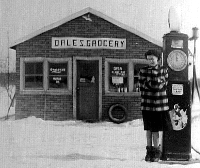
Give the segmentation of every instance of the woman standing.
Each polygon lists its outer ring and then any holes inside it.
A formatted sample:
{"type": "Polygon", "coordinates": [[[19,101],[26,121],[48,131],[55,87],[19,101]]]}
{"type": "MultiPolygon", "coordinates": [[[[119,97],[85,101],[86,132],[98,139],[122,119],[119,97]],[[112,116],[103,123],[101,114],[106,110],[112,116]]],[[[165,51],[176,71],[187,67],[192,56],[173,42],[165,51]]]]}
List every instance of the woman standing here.
{"type": "Polygon", "coordinates": [[[146,132],[147,147],[146,145],[147,152],[145,158],[146,161],[156,162],[160,160],[161,155],[161,151],[159,147],[159,131],[167,130],[167,119],[169,114],[168,113],[169,106],[168,105],[168,99],[166,91],[167,87],[168,74],[167,69],[157,63],[161,59],[161,55],[158,51],[154,50],[150,50],[145,53],[146,60],[147,59],[149,63],[149,65],[148,66],[141,69],[140,70],[140,75],[139,79],[141,95],[141,104],[144,127],[144,129],[146,132]]]}

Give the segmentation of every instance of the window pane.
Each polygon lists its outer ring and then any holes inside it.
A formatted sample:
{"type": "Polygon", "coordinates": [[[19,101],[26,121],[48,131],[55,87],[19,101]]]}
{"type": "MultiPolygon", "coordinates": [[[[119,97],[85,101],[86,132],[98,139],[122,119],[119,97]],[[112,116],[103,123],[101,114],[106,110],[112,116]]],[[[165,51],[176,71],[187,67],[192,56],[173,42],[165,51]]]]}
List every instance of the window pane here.
{"type": "Polygon", "coordinates": [[[34,74],[34,63],[25,63],[25,74],[34,74]]]}
{"type": "Polygon", "coordinates": [[[68,87],[67,82],[68,84],[68,75],[67,77],[68,72],[67,71],[68,63],[49,63],[49,88],[54,88],[67,89],[68,87]]]}
{"type": "Polygon", "coordinates": [[[25,63],[25,88],[43,88],[43,63],[41,62],[36,62],[32,63],[25,63]]]}
{"type": "Polygon", "coordinates": [[[134,86],[133,91],[138,92],[140,91],[139,86],[139,72],[141,68],[147,66],[147,64],[135,64],[134,67],[134,86]]]}
{"type": "Polygon", "coordinates": [[[35,74],[43,74],[43,63],[36,63],[35,66],[35,74]]]}
{"type": "Polygon", "coordinates": [[[148,65],[146,64],[135,64],[134,67],[134,76],[138,76],[139,74],[140,69],[148,65]]]}
{"type": "Polygon", "coordinates": [[[25,79],[25,88],[42,88],[43,86],[43,77],[41,76],[26,76],[25,79]]]}
{"type": "Polygon", "coordinates": [[[39,63],[25,63],[25,74],[43,74],[43,63],[41,62],[39,63]]]}
{"type": "Polygon", "coordinates": [[[128,70],[128,64],[124,63],[121,64],[117,63],[110,63],[109,66],[110,70],[109,68],[109,90],[112,92],[127,92],[128,84],[128,73],[127,68],[128,70]]]}

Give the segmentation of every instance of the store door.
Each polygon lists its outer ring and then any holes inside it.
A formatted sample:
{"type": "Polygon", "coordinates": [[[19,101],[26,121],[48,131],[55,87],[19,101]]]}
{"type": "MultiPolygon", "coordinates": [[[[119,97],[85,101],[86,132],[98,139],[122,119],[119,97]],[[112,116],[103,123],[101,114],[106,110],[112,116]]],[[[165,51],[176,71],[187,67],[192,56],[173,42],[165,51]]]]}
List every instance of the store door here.
{"type": "Polygon", "coordinates": [[[76,94],[77,100],[77,119],[80,120],[91,121],[96,121],[98,120],[99,100],[99,62],[96,60],[77,60],[77,85],[76,90],[77,96],[76,94]]]}

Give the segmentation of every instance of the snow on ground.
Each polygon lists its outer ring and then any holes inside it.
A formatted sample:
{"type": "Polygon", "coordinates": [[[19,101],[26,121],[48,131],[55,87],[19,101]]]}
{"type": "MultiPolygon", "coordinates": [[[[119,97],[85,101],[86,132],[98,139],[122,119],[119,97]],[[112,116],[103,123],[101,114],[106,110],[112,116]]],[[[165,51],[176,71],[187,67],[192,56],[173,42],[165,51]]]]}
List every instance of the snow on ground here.
{"type": "MultiPolygon", "coordinates": [[[[0,164],[2,168],[12,168],[16,167],[21,168],[151,168],[149,167],[158,168],[162,168],[171,167],[176,168],[182,167],[186,168],[200,167],[200,163],[195,163],[186,165],[174,164],[148,163],[144,161],[145,151],[145,134],[141,120],[137,120],[121,124],[115,124],[110,122],[90,123],[86,123],[79,121],[43,121],[42,119],[38,119],[34,117],[30,117],[25,119],[12,121],[0,121],[0,164]]],[[[195,129],[200,130],[200,125],[196,123],[195,129]]]]}
{"type": "MultiPolygon", "coordinates": [[[[115,124],[110,122],[86,123],[79,121],[46,121],[33,117],[20,120],[0,120],[0,167],[3,168],[152,168],[195,168],[200,167],[200,155],[196,153],[192,149],[192,156],[195,161],[190,164],[185,164],[185,165],[178,163],[173,164],[153,163],[148,163],[144,161],[146,143],[142,120],[137,120],[120,124],[115,124]]],[[[194,107],[193,105],[192,115],[194,119],[192,121],[192,145],[196,150],[200,151],[200,106],[198,101],[194,107]]],[[[3,116],[7,115],[7,111],[6,104],[1,104],[1,115],[3,116]]],[[[9,101],[2,101],[5,103],[9,101]]]]}

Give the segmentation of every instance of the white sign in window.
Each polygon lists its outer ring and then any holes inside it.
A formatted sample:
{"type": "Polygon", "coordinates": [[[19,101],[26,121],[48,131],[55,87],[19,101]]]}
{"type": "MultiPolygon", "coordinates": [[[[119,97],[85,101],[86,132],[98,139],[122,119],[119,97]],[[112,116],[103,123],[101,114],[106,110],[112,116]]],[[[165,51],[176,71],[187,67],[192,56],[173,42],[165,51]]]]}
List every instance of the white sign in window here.
{"type": "Polygon", "coordinates": [[[183,84],[172,84],[172,95],[183,95],[183,84]]]}
{"type": "Polygon", "coordinates": [[[115,84],[123,84],[123,77],[116,77],[118,76],[114,77],[113,75],[112,79],[112,83],[115,84]]]}

